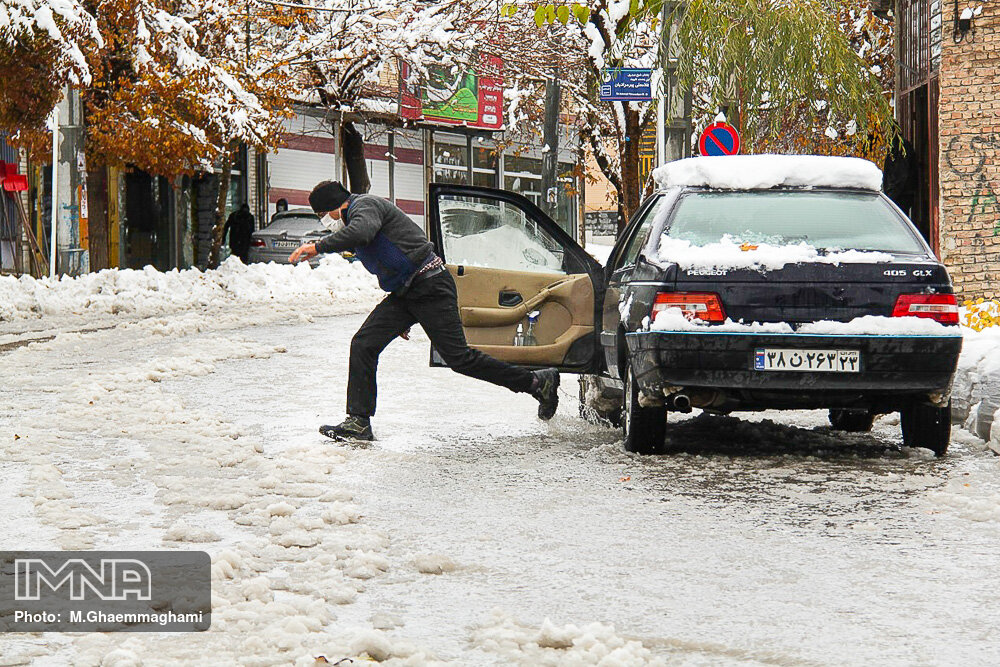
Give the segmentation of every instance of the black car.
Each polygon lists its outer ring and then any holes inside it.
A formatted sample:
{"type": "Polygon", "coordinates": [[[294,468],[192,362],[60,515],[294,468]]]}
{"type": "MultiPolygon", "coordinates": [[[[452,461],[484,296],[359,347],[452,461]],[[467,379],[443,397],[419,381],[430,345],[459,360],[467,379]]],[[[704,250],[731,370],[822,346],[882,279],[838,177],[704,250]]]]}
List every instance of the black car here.
{"type": "Polygon", "coordinates": [[[620,236],[604,268],[531,202],[515,193],[476,187],[432,184],[429,215],[432,238],[457,282],[461,317],[470,344],[498,358],[532,367],[552,366],[581,375],[581,410],[624,426],[626,449],[650,454],[663,448],[668,411],[688,412],[693,408],[724,414],[735,410],[829,409],[832,427],[844,431],[869,431],[876,415],[900,411],[904,444],[945,454],[950,437],[950,389],[961,347],[957,303],[947,272],[910,222],[882,193],[872,189],[782,185],[767,189],[723,190],[689,185],[661,190],[646,200],[620,236]],[[519,326],[532,332],[536,345],[515,344],[519,326]],[[538,310],[534,326],[526,318],[538,310]]]}

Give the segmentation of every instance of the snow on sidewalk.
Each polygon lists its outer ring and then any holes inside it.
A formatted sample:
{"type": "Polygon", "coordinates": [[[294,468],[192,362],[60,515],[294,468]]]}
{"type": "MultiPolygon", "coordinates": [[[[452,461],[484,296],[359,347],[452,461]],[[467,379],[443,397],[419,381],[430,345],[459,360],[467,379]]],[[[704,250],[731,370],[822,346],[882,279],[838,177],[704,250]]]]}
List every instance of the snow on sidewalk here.
{"type": "Polygon", "coordinates": [[[230,258],[215,270],[202,271],[196,268],[161,272],[149,266],[141,270],[108,269],[74,278],[36,279],[29,277],[0,276],[0,345],[13,335],[32,331],[49,332],[98,327],[181,313],[207,315],[217,323],[220,317],[233,323],[262,323],[295,316],[327,315],[368,310],[383,295],[375,280],[359,262],[351,263],[338,256],[326,256],[316,269],[304,263],[295,266],[256,263],[245,266],[237,258],[230,258]]]}

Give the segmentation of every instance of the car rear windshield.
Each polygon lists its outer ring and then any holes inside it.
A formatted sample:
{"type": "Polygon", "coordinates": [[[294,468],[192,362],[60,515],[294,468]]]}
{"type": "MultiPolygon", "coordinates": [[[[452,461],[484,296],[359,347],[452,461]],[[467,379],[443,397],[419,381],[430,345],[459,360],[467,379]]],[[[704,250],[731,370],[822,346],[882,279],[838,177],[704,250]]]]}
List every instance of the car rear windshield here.
{"type": "Polygon", "coordinates": [[[805,243],[818,249],[876,251],[922,254],[926,251],[890,206],[875,193],[820,191],[739,191],[735,192],[695,192],[684,195],[664,235],[685,240],[699,247],[718,242],[726,235],[739,242],[784,245],[805,243]]]}
{"type": "Polygon", "coordinates": [[[286,231],[290,234],[297,235],[305,235],[314,231],[324,231],[324,229],[316,217],[300,216],[289,216],[280,218],[269,225],[266,229],[268,232],[279,233],[286,231]]]}

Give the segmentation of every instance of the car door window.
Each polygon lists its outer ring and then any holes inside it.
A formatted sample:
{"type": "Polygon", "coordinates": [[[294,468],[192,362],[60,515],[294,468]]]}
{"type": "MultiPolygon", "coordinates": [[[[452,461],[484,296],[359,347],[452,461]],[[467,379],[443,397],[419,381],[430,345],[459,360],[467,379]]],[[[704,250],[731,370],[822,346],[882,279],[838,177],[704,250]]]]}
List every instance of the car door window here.
{"type": "Polygon", "coordinates": [[[616,269],[622,268],[634,265],[649,236],[651,230],[658,217],[658,214],[668,199],[660,195],[652,205],[647,209],[643,219],[621,254],[616,269]]]}
{"type": "Polygon", "coordinates": [[[561,244],[535,220],[522,209],[506,201],[485,197],[462,195],[442,195],[439,199],[441,237],[445,260],[450,264],[485,267],[522,272],[545,273],[567,273],[565,252],[561,244]]]}

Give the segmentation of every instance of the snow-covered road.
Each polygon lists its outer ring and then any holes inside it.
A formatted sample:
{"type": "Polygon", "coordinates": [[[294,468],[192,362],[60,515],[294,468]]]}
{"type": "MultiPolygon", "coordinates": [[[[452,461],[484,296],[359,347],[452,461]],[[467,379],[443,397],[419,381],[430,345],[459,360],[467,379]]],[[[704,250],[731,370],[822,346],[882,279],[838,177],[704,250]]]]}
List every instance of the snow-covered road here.
{"type": "Polygon", "coordinates": [[[995,572],[1000,562],[1000,465],[979,440],[958,429],[951,454],[939,462],[922,451],[900,451],[898,425],[884,417],[870,436],[832,435],[821,412],[775,413],[727,418],[696,417],[672,427],[671,438],[688,452],[659,457],[626,455],[618,433],[578,420],[574,379],[566,375],[560,412],[549,425],[536,421],[534,400],[428,366],[425,337],[392,343],[382,358],[376,446],[366,450],[337,446],[315,433],[318,424],[342,417],[348,343],[363,314],[249,325],[246,319],[183,313],[17,347],[2,353],[0,492],[8,509],[3,548],[204,549],[213,556],[213,628],[202,634],[17,635],[0,638],[0,664],[310,664],[367,654],[397,664],[643,665],[648,664],[998,664],[1000,653],[993,627],[1000,608],[995,572]]]}

